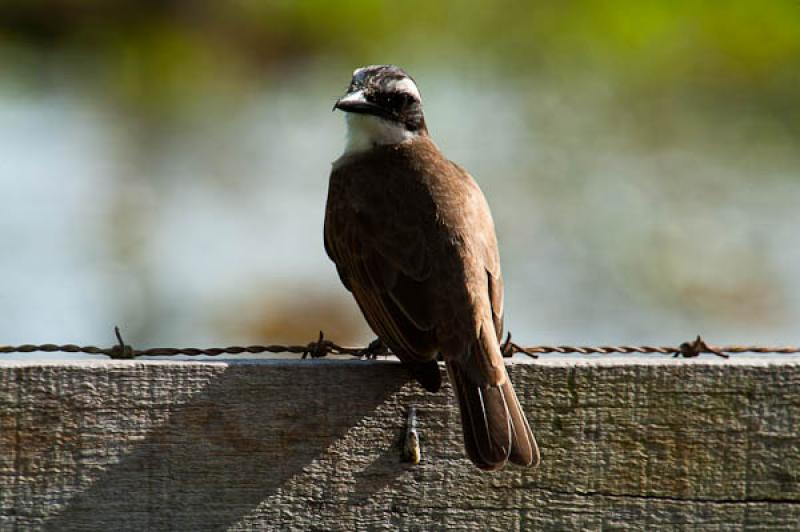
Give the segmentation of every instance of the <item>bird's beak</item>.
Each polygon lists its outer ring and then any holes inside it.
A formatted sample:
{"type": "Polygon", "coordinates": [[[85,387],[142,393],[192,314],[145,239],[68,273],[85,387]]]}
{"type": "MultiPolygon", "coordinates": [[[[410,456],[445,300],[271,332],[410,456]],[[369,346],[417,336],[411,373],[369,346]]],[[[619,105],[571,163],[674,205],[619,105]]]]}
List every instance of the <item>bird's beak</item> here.
{"type": "Polygon", "coordinates": [[[333,110],[339,109],[345,112],[382,116],[386,115],[386,111],[381,107],[367,100],[362,89],[347,94],[335,102],[333,110]]]}

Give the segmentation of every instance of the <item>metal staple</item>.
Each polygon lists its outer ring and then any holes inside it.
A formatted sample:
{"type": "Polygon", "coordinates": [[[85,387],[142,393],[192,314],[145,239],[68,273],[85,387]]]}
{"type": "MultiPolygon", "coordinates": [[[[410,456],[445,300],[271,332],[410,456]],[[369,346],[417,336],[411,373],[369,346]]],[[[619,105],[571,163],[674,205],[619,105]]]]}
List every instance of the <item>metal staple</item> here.
{"type": "MultiPolygon", "coordinates": [[[[300,355],[304,358],[319,358],[331,355],[343,355],[361,358],[371,358],[392,353],[378,340],[365,347],[353,347],[341,346],[325,338],[321,331],[317,340],[304,345],[286,345],[274,344],[266,345],[232,346],[220,348],[165,348],[135,349],[123,341],[119,328],[115,327],[117,344],[109,348],[102,348],[94,346],[80,346],[72,344],[27,344],[15,346],[0,346],[0,354],[11,353],[52,352],[79,353],[108,356],[114,359],[130,359],[147,356],[217,356],[227,354],[291,353],[300,355]]],[[[501,347],[505,357],[510,357],[518,353],[537,358],[539,354],[553,353],[590,355],[595,354],[662,354],[677,357],[691,358],[706,353],[726,358],[731,354],[744,353],[777,354],[793,354],[800,353],[800,346],[771,346],[739,345],[716,346],[708,344],[699,336],[693,341],[674,346],[522,346],[512,341],[509,333],[501,347]]]]}

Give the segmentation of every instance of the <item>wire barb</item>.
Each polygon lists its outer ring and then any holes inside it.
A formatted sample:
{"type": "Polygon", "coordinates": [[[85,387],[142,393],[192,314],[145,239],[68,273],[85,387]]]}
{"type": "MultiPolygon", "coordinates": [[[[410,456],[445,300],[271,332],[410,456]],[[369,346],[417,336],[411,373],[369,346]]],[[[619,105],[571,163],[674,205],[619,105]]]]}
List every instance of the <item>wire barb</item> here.
{"type": "Polygon", "coordinates": [[[312,358],[321,358],[326,356],[329,354],[332,343],[325,340],[323,331],[320,330],[318,338],[316,342],[310,342],[306,347],[302,354],[302,359],[306,359],[309,355],[312,358]]]}
{"type": "Polygon", "coordinates": [[[723,358],[729,358],[729,356],[718,349],[711,347],[698,335],[694,341],[690,343],[689,342],[685,342],[680,345],[680,352],[676,352],[673,356],[675,357],[682,356],[686,358],[698,357],[702,353],[711,353],[723,358]]]}
{"type": "Polygon", "coordinates": [[[132,346],[125,344],[118,326],[114,326],[114,331],[118,342],[119,343],[109,350],[108,355],[113,359],[133,359],[136,355],[132,346]]]}
{"type": "MultiPolygon", "coordinates": [[[[0,353],[62,352],[109,356],[113,359],[131,359],[147,356],[217,356],[227,354],[242,354],[283,353],[298,354],[303,358],[322,358],[330,355],[372,359],[392,354],[387,346],[378,338],[365,347],[353,347],[341,346],[325,338],[324,333],[320,331],[317,340],[304,345],[265,345],[233,346],[221,348],[154,348],[139,350],[124,342],[119,327],[114,327],[117,344],[109,348],[101,348],[94,346],[79,346],[72,344],[26,344],[15,346],[0,346],[0,353]]],[[[717,346],[708,344],[699,335],[692,342],[684,342],[677,347],[669,346],[522,346],[513,342],[510,331],[500,347],[504,357],[511,357],[515,354],[523,354],[535,359],[541,354],[570,354],[593,355],[622,354],[659,354],[692,359],[702,354],[711,354],[723,358],[729,358],[729,354],[749,353],[768,354],[800,354],[800,346],[782,346],[778,347],[746,345],[717,346]]]]}
{"type": "Polygon", "coordinates": [[[503,343],[501,344],[500,349],[503,357],[508,358],[512,357],[516,353],[523,353],[533,358],[538,358],[538,355],[534,352],[529,352],[523,347],[518,345],[512,341],[512,336],[509,330],[503,343]]]}

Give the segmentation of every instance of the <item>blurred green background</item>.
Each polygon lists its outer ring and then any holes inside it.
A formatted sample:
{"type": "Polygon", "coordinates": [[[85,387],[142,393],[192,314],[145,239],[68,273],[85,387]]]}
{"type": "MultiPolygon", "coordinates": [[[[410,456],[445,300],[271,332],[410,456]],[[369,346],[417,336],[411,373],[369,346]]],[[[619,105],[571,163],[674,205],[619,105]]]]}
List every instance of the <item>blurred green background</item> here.
{"type": "Polygon", "coordinates": [[[364,342],[372,337],[323,252],[321,232],[329,166],[342,150],[345,128],[341,114],[329,111],[358,65],[393,62],[407,69],[420,84],[430,131],[445,153],[471,171],[488,197],[496,220],[507,290],[507,323],[518,341],[529,343],[678,343],[700,333],[713,342],[797,342],[800,333],[800,3],[795,0],[752,1],[382,2],[163,2],[79,0],[0,2],[0,343],[47,342],[110,343],[114,323],[138,346],[310,341],[320,328],[339,343],[364,342]]]}

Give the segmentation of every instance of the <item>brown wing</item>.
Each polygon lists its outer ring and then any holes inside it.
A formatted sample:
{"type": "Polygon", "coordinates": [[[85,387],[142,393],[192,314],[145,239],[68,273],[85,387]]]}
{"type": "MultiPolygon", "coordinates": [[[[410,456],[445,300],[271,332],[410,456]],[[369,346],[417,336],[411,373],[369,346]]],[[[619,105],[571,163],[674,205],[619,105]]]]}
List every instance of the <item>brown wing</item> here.
{"type": "Polygon", "coordinates": [[[474,258],[485,270],[487,282],[485,287],[475,287],[476,290],[486,290],[491,308],[492,320],[497,340],[502,342],[503,328],[504,287],[501,271],[499,254],[494,225],[488,205],[479,187],[466,170],[450,160],[450,164],[455,170],[463,184],[464,197],[469,197],[472,204],[469,215],[462,220],[460,230],[465,234],[465,238],[470,239],[474,247],[474,258]]]}
{"type": "Polygon", "coordinates": [[[331,176],[324,231],[326,252],[335,263],[342,282],[353,294],[369,325],[403,362],[414,364],[427,362],[435,358],[435,335],[430,295],[431,263],[423,227],[435,223],[435,209],[423,188],[374,175],[378,169],[366,164],[334,171],[331,176]]]}

